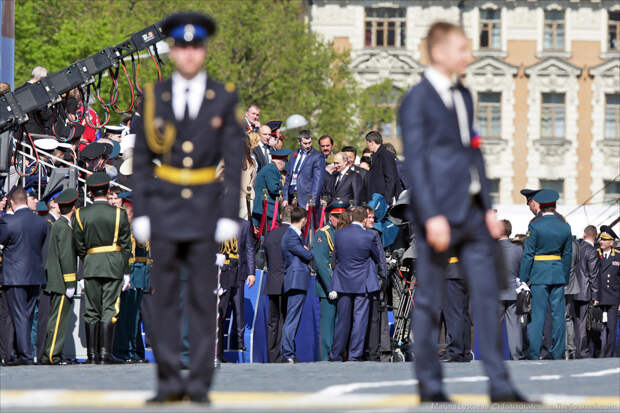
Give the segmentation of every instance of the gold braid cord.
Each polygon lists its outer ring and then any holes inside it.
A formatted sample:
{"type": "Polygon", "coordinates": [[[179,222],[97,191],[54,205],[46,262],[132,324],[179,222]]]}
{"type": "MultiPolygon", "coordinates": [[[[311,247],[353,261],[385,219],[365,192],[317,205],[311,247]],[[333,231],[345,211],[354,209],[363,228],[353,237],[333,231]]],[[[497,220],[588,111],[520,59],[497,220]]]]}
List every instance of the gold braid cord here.
{"type": "Polygon", "coordinates": [[[156,125],[155,114],[155,107],[154,84],[149,84],[145,87],[144,100],[144,124],[146,139],[146,141],[151,151],[156,154],[164,154],[169,152],[176,138],[176,129],[173,124],[167,122],[163,125],[156,125]],[[163,126],[163,136],[159,131],[159,127],[163,126]]]}
{"type": "Polygon", "coordinates": [[[226,241],[221,245],[220,252],[220,253],[224,254],[228,255],[227,256],[235,254],[234,255],[238,254],[238,244],[237,239],[234,239],[226,241]]]}

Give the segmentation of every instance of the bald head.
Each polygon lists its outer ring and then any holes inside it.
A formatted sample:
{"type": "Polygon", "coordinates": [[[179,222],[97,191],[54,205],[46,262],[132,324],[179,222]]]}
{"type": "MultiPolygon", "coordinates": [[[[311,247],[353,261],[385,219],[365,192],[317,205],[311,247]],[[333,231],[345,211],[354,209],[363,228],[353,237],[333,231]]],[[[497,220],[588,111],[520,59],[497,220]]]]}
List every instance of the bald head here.
{"type": "Polygon", "coordinates": [[[260,139],[263,144],[264,145],[268,145],[270,137],[271,137],[271,129],[270,127],[266,125],[262,125],[259,129],[259,131],[260,139]]]}

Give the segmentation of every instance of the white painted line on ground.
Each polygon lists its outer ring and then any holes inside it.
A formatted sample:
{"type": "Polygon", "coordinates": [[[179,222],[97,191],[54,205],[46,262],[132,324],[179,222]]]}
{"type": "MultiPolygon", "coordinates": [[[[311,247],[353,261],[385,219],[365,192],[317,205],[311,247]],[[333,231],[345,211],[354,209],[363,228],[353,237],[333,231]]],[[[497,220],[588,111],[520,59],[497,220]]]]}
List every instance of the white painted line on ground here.
{"type": "Polygon", "coordinates": [[[490,379],[486,376],[473,376],[469,377],[465,377],[447,378],[442,381],[445,383],[464,383],[483,382],[487,381],[490,379]]]}
{"type": "Polygon", "coordinates": [[[616,368],[614,369],[610,369],[598,371],[582,373],[574,374],[569,375],[572,377],[596,377],[614,374],[619,374],[620,372],[620,368],[616,368]]]}
{"type": "Polygon", "coordinates": [[[563,377],[561,376],[563,375],[543,375],[539,376],[532,376],[531,375],[530,380],[536,381],[539,380],[543,381],[550,380],[557,380],[563,377]]]}
{"type": "Polygon", "coordinates": [[[314,394],[313,397],[316,396],[324,397],[329,396],[339,396],[344,394],[353,392],[358,390],[376,388],[395,386],[412,386],[417,384],[419,380],[412,379],[408,380],[393,381],[373,382],[365,382],[353,383],[342,385],[336,385],[330,386],[314,394]]]}

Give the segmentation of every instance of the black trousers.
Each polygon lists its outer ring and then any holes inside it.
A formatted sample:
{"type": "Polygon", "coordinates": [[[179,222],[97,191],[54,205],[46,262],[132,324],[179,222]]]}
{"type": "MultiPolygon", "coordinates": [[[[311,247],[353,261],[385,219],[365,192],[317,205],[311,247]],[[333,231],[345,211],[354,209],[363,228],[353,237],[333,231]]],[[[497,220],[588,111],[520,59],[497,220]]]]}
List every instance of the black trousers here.
{"type": "Polygon", "coordinates": [[[153,336],[152,346],[157,364],[158,390],[159,394],[184,393],[198,397],[206,394],[211,384],[214,369],[215,349],[216,303],[217,271],[214,260],[219,247],[214,241],[208,240],[189,242],[178,242],[154,238],[151,243],[152,254],[156,259],[152,267],[151,280],[153,305],[152,318],[155,322],[151,325],[153,336]],[[186,292],[184,303],[188,317],[190,356],[190,372],[187,381],[183,377],[180,370],[182,317],[179,302],[181,292],[180,267],[186,265],[188,276],[186,292]]]}
{"type": "Polygon", "coordinates": [[[41,360],[46,349],[46,338],[51,302],[51,295],[48,293],[41,290],[39,296],[37,304],[37,360],[41,360]]]}
{"type": "Polygon", "coordinates": [[[615,353],[617,337],[618,305],[614,304],[615,305],[602,305],[601,307],[604,312],[607,312],[607,321],[601,333],[601,350],[600,357],[615,357],[615,353]]]}
{"type": "Polygon", "coordinates": [[[232,288],[230,288],[225,290],[223,294],[220,297],[218,309],[219,313],[219,317],[218,336],[217,357],[219,360],[223,360],[224,343],[224,339],[225,319],[228,312],[228,308],[234,293],[232,288]]]}
{"type": "Polygon", "coordinates": [[[446,338],[446,355],[450,358],[456,361],[469,361],[469,354],[471,350],[471,341],[470,326],[471,322],[469,312],[469,295],[467,285],[464,279],[446,279],[446,296],[444,302],[443,308],[447,331],[446,338]]]}
{"type": "Polygon", "coordinates": [[[6,286],[6,292],[8,301],[9,309],[15,330],[16,357],[18,361],[33,361],[33,350],[31,338],[34,316],[35,307],[39,296],[40,289],[40,285],[30,285],[26,286],[6,286]]]}
{"type": "Polygon", "coordinates": [[[593,332],[586,330],[586,315],[589,302],[573,300],[575,319],[574,317],[575,339],[575,355],[577,359],[586,358],[591,358],[599,355],[600,348],[600,333],[593,332]]]}
{"type": "Polygon", "coordinates": [[[0,287],[0,360],[8,361],[15,357],[15,330],[13,324],[12,318],[10,313],[8,300],[7,296],[6,287],[0,287]]]}
{"type": "Polygon", "coordinates": [[[237,344],[239,349],[244,343],[245,323],[244,304],[244,284],[241,284],[241,286],[233,287],[231,292],[234,315],[235,324],[236,328],[237,344]]]}
{"type": "Polygon", "coordinates": [[[269,295],[269,319],[267,325],[268,353],[268,359],[270,363],[274,363],[280,361],[280,354],[282,335],[282,329],[287,310],[287,296],[283,294],[284,295],[269,295]]]}
{"type": "Polygon", "coordinates": [[[381,292],[370,293],[370,299],[369,320],[365,346],[366,347],[365,358],[369,361],[377,361],[388,362],[391,355],[391,343],[389,331],[389,327],[387,313],[387,309],[381,305],[381,292]]]}

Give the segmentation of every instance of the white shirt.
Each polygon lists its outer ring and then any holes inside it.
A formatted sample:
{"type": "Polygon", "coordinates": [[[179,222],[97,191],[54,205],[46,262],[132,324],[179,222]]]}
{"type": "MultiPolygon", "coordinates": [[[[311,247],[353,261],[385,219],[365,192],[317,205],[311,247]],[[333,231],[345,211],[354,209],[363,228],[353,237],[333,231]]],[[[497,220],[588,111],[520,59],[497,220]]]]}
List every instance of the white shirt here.
{"type": "Polygon", "coordinates": [[[361,227],[364,231],[365,230],[367,229],[361,224],[363,223],[356,222],[354,221],[350,224],[355,225],[357,225],[361,227]]]}
{"type": "Polygon", "coordinates": [[[290,228],[294,230],[299,237],[301,237],[301,230],[294,226],[295,225],[290,225],[290,228]]]}
{"type": "Polygon", "coordinates": [[[441,73],[431,66],[430,66],[425,69],[424,74],[434,88],[437,92],[447,108],[452,108],[453,104],[452,93],[451,95],[450,87],[457,81],[447,77],[441,73]]]}
{"type": "Polygon", "coordinates": [[[29,208],[28,207],[27,205],[23,205],[18,207],[14,210],[13,209],[13,213],[15,213],[20,210],[25,208],[29,208]]]}
{"type": "Polygon", "coordinates": [[[268,163],[271,163],[272,159],[269,148],[268,146],[259,141],[259,147],[260,147],[262,152],[266,157],[268,159],[268,163]]]}
{"type": "Polygon", "coordinates": [[[608,259],[611,253],[611,249],[609,249],[609,250],[605,252],[606,251],[603,251],[603,255],[605,259],[608,259]]]}
{"type": "Polygon", "coordinates": [[[182,77],[176,70],[172,75],[172,104],[174,115],[177,120],[182,120],[185,112],[186,100],[188,100],[189,105],[189,118],[194,120],[197,116],[204,98],[207,81],[207,74],[203,71],[199,72],[195,77],[189,80],[182,77]]]}

